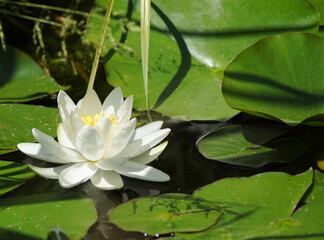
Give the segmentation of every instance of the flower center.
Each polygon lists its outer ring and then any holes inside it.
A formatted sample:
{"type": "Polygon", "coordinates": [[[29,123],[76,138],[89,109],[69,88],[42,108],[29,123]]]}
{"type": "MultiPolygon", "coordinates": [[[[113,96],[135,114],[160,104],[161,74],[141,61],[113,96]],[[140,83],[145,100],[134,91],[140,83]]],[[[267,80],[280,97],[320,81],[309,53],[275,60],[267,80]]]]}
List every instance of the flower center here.
{"type": "Polygon", "coordinates": [[[110,114],[108,117],[108,118],[110,121],[111,122],[115,125],[117,124],[119,120],[117,118],[116,119],[114,114],[110,114]]]}
{"type": "Polygon", "coordinates": [[[81,121],[82,120],[84,124],[88,125],[93,126],[102,118],[103,114],[103,112],[99,113],[101,114],[96,114],[92,116],[90,115],[86,115],[83,117],[81,117],[81,121]]]}
{"type": "MultiPolygon", "coordinates": [[[[80,117],[84,124],[92,126],[96,126],[95,125],[99,120],[103,118],[104,113],[102,111],[100,114],[90,115],[86,115],[82,117],[80,117]]],[[[114,114],[111,114],[107,117],[110,122],[112,122],[115,126],[119,121],[115,116],[114,114]]]]}

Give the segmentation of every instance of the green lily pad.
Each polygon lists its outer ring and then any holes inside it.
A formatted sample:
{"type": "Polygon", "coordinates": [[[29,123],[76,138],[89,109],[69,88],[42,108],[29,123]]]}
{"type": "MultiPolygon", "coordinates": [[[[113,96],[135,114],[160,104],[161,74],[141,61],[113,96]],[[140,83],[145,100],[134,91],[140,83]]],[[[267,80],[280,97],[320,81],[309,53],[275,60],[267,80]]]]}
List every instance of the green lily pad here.
{"type": "Polygon", "coordinates": [[[239,55],[230,63],[225,71],[222,89],[226,101],[232,107],[248,113],[268,118],[277,119],[293,125],[303,122],[309,122],[320,121],[324,112],[324,80],[323,82],[324,71],[323,67],[324,61],[324,39],[316,35],[308,33],[292,33],[274,36],[263,39],[244,51],[239,55]]]}
{"type": "Polygon", "coordinates": [[[275,172],[264,173],[250,177],[223,179],[210,184],[194,192],[192,196],[181,194],[168,194],[152,197],[135,199],[125,203],[112,210],[109,219],[123,229],[129,231],[142,231],[150,234],[175,233],[175,239],[224,240],[270,239],[274,237],[281,240],[280,236],[304,236],[300,239],[312,239],[310,233],[322,234],[323,230],[320,205],[315,202],[324,198],[318,198],[296,210],[297,206],[312,184],[313,172],[311,169],[304,173],[294,176],[285,173],[275,172]],[[207,217],[217,221],[208,227],[197,231],[197,227],[202,221],[206,221],[207,217]],[[201,212],[205,213],[199,220],[197,216],[191,221],[190,217],[201,212]],[[308,206],[313,214],[317,207],[317,212],[313,218],[307,212],[308,206]],[[213,216],[206,215],[206,211],[215,211],[213,216]],[[313,225],[310,230],[303,227],[313,225]]]}
{"type": "Polygon", "coordinates": [[[0,104],[0,149],[5,151],[5,152],[17,150],[17,144],[21,142],[34,142],[35,140],[31,132],[31,128],[37,128],[42,131],[52,136],[56,136],[56,128],[60,120],[57,108],[52,108],[32,105],[18,104],[0,104]]]}
{"type": "Polygon", "coordinates": [[[202,199],[183,194],[165,194],[160,196],[136,199],[132,200],[120,205],[112,210],[109,216],[110,221],[126,231],[140,231],[151,235],[178,232],[193,232],[203,230],[215,224],[222,214],[219,208],[214,204],[202,199]]]}
{"type": "Polygon", "coordinates": [[[318,11],[320,15],[320,25],[324,25],[324,1],[320,0],[309,0],[309,2],[315,6],[318,11]]]}
{"type": "MultiPolygon", "coordinates": [[[[163,13],[159,11],[160,17],[171,32],[176,41],[174,41],[166,34],[152,28],[150,37],[149,80],[149,99],[151,104],[151,108],[172,118],[188,120],[217,119],[224,119],[234,115],[238,112],[229,107],[224,100],[221,91],[221,80],[223,75],[223,71],[217,71],[204,65],[193,59],[182,36],[175,27],[163,13]]],[[[134,108],[141,110],[146,110],[146,106],[142,76],[141,60],[140,55],[140,33],[135,31],[122,32],[123,28],[127,26],[131,23],[136,24],[139,20],[139,13],[134,10],[132,17],[128,16],[131,20],[125,20],[124,26],[120,19],[125,19],[127,6],[127,1],[115,1],[114,11],[123,14],[119,15],[117,19],[111,19],[111,23],[113,27],[113,35],[117,42],[122,34],[122,43],[114,46],[109,37],[106,40],[103,52],[103,58],[108,77],[108,81],[111,85],[121,87],[125,96],[134,95],[134,108]]],[[[94,42],[97,42],[100,31],[97,26],[101,26],[103,19],[99,17],[106,7],[104,3],[100,11],[99,5],[93,9],[92,14],[87,26],[87,37],[94,42]]],[[[100,4],[99,0],[96,4],[100,4]]]]}
{"type": "Polygon", "coordinates": [[[49,231],[54,227],[60,228],[73,240],[82,239],[90,226],[96,221],[97,215],[93,202],[82,194],[78,193],[49,193],[47,194],[40,194],[23,197],[14,197],[12,198],[0,199],[0,238],[3,240],[8,240],[45,239],[49,231]]]}
{"type": "Polygon", "coordinates": [[[307,202],[308,202],[312,201],[316,199],[323,198],[324,200],[324,174],[316,170],[314,173],[314,177],[312,190],[310,192],[305,200],[307,202]]]}
{"type": "MultiPolygon", "coordinates": [[[[271,237],[276,236],[283,231],[282,225],[287,226],[297,226],[299,221],[290,219],[290,217],[300,200],[312,183],[312,169],[300,175],[294,176],[283,173],[266,173],[246,178],[229,178],[218,181],[204,187],[193,194],[193,196],[202,198],[212,202],[227,203],[229,212],[225,213],[217,224],[203,232],[190,234],[182,233],[176,234],[177,239],[224,240],[267,239],[266,237],[271,237]],[[244,205],[253,207],[252,211],[241,210],[244,205]]],[[[303,229],[306,235],[308,229],[305,229],[299,225],[298,228],[303,229]]]]}
{"type": "Polygon", "coordinates": [[[205,135],[198,140],[197,145],[199,152],[206,158],[230,164],[257,168],[272,162],[280,163],[293,161],[305,151],[304,142],[297,138],[279,140],[274,142],[276,144],[260,145],[268,142],[286,132],[289,128],[281,125],[271,124],[262,126],[261,124],[255,123],[257,124],[234,125],[225,127],[211,132],[205,135]],[[272,125],[272,131],[270,131],[272,125]]]}
{"type": "Polygon", "coordinates": [[[32,60],[29,56],[15,48],[7,46],[5,51],[1,49],[0,50],[0,102],[23,102],[39,98],[58,91],[61,89],[55,82],[53,79],[46,75],[37,63],[32,60]]]}
{"type": "MultiPolygon", "coordinates": [[[[234,1],[222,0],[210,0],[198,1],[178,0],[176,5],[172,0],[157,0],[153,2],[169,17],[184,38],[192,55],[204,64],[220,69],[224,69],[229,62],[240,52],[258,40],[266,36],[287,32],[304,32],[306,31],[317,32],[319,20],[318,12],[307,0],[290,0],[280,1],[274,0],[262,1],[238,0],[234,1]]],[[[169,31],[159,17],[153,11],[152,16],[152,21],[161,31],[169,31]]]]}
{"type": "Polygon", "coordinates": [[[23,183],[28,179],[36,175],[24,164],[7,161],[1,161],[0,159],[0,195],[9,191],[17,187],[23,183]]]}

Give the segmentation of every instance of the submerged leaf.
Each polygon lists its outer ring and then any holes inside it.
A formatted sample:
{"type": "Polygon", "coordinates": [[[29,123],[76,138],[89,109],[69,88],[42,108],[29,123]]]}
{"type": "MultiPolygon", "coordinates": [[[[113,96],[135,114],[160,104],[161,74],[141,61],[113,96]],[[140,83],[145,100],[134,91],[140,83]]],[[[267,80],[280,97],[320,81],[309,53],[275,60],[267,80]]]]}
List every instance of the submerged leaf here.
{"type": "Polygon", "coordinates": [[[160,196],[136,199],[130,201],[123,204],[112,210],[110,214],[110,221],[126,231],[140,231],[151,235],[178,232],[193,232],[203,230],[215,224],[222,214],[220,208],[215,204],[209,202],[202,199],[183,194],[165,194],[160,196]]]}

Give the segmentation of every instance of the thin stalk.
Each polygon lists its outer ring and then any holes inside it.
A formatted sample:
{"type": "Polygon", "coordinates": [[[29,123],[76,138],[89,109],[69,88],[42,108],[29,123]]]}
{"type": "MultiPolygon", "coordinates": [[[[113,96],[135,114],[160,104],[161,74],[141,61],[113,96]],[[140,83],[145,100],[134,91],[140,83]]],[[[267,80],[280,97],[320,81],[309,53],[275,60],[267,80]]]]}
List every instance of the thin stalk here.
{"type": "Polygon", "coordinates": [[[1,18],[0,20],[0,40],[1,46],[3,50],[6,50],[5,37],[3,32],[1,18]]]}
{"type": "Polygon", "coordinates": [[[107,29],[108,29],[108,25],[112,10],[114,2],[114,0],[110,0],[108,3],[108,4],[105,16],[104,21],[99,39],[98,47],[97,47],[94,59],[90,76],[88,86],[88,90],[92,89],[94,84],[95,78],[99,63],[99,61],[101,53],[105,38],[107,29]]]}
{"type": "Polygon", "coordinates": [[[25,19],[30,20],[37,22],[43,23],[56,26],[61,27],[62,27],[65,25],[51,21],[46,20],[44,19],[33,17],[27,15],[19,14],[11,12],[5,10],[1,10],[0,12],[10,15],[18,17],[25,19]]]}
{"type": "Polygon", "coordinates": [[[86,16],[88,16],[88,13],[86,12],[75,10],[62,8],[48,5],[39,4],[27,2],[20,2],[6,1],[6,4],[19,5],[28,7],[32,7],[41,9],[50,10],[60,11],[62,12],[76,14],[86,16]]]}
{"type": "Polygon", "coordinates": [[[149,120],[151,121],[150,110],[149,98],[148,85],[148,74],[149,52],[149,48],[150,26],[150,14],[151,0],[141,0],[141,50],[142,66],[143,78],[145,95],[147,112],[149,120]]]}

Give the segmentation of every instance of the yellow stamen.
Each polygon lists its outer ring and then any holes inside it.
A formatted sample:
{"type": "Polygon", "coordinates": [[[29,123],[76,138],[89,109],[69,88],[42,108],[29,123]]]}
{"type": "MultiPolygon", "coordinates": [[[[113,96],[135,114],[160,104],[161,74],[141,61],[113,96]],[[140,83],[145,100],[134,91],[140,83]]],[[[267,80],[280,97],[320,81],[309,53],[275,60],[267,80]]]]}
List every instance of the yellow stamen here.
{"type": "Polygon", "coordinates": [[[117,124],[119,120],[113,116],[116,116],[114,114],[110,114],[108,118],[114,125],[117,124]]]}
{"type": "Polygon", "coordinates": [[[81,117],[81,121],[82,120],[84,124],[88,125],[93,126],[103,117],[103,112],[99,113],[101,114],[96,114],[92,116],[90,115],[86,115],[83,117],[81,117]]]}

